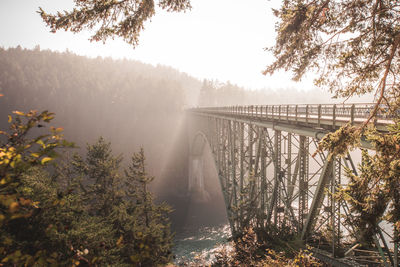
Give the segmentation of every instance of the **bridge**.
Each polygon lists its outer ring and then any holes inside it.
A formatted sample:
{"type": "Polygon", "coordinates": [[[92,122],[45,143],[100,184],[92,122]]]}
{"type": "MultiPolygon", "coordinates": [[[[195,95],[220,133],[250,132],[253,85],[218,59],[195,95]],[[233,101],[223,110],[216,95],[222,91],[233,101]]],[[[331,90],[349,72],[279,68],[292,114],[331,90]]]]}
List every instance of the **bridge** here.
{"type": "MultiPolygon", "coordinates": [[[[204,150],[207,145],[212,152],[226,206],[228,218],[233,236],[239,234],[246,227],[250,225],[258,229],[271,230],[278,236],[291,236],[310,246],[315,256],[334,266],[398,266],[398,243],[393,241],[393,227],[385,222],[381,223],[370,249],[362,248],[353,235],[352,216],[348,204],[343,200],[337,200],[333,195],[339,186],[347,183],[345,168],[357,174],[356,164],[360,161],[361,150],[351,152],[344,157],[336,157],[321,152],[314,155],[319,140],[328,133],[336,130],[346,124],[361,125],[369,116],[374,104],[341,104],[339,105],[284,105],[195,108],[187,111],[189,124],[188,129],[190,141],[189,191],[196,192],[204,197],[203,158],[204,150]]],[[[373,123],[379,131],[385,131],[388,124],[393,123],[381,110],[373,123]]],[[[362,149],[371,150],[371,146],[367,141],[361,140],[362,149]]]]}

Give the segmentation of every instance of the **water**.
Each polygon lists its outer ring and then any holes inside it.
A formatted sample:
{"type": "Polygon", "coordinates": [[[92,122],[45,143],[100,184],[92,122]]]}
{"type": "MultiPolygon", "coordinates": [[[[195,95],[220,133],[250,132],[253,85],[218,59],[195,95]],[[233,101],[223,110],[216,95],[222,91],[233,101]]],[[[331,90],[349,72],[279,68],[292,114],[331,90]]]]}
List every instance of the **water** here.
{"type": "Polygon", "coordinates": [[[228,239],[231,234],[229,226],[226,224],[222,224],[217,226],[186,229],[175,236],[175,245],[173,251],[176,257],[175,260],[175,264],[179,266],[192,266],[197,264],[202,265],[207,265],[211,264],[215,257],[215,252],[223,247],[228,245],[228,239]]]}

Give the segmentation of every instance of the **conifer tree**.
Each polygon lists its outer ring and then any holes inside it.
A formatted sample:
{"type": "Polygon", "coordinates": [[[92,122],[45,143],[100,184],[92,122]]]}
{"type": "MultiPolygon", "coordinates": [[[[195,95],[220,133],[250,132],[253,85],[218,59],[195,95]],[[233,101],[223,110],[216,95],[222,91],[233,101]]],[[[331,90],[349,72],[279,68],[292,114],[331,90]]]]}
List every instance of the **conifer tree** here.
{"type": "Polygon", "coordinates": [[[95,250],[97,254],[96,262],[111,262],[122,266],[134,264],[144,266],[151,266],[168,263],[171,257],[172,240],[168,218],[169,207],[162,205],[155,205],[151,194],[148,190],[148,185],[154,178],[147,175],[145,168],[145,158],[143,149],[133,155],[129,166],[124,175],[119,175],[119,168],[122,157],[113,155],[110,143],[106,142],[103,138],[99,138],[95,144],[87,146],[87,151],[85,159],[75,154],[71,164],[76,174],[83,203],[88,203],[84,206],[84,210],[88,215],[82,219],[91,219],[85,224],[88,229],[83,231],[75,231],[83,235],[90,234],[98,237],[107,246],[107,250],[95,250]],[[108,229],[108,233],[101,237],[90,231],[104,224],[99,230],[108,229]]]}
{"type": "Polygon", "coordinates": [[[82,188],[86,198],[90,203],[90,212],[99,215],[107,216],[111,213],[112,207],[118,200],[117,187],[120,179],[118,171],[122,160],[122,156],[115,156],[112,154],[111,143],[107,143],[101,136],[96,143],[92,145],[88,144],[86,158],[84,159],[76,153],[72,163],[76,171],[82,175],[82,188]]]}
{"type": "Polygon", "coordinates": [[[171,254],[172,236],[170,232],[170,226],[168,216],[170,209],[167,205],[163,204],[159,205],[155,204],[152,195],[148,189],[149,183],[155,179],[147,174],[145,166],[145,157],[143,147],[139,152],[132,155],[130,164],[125,172],[124,189],[128,200],[127,209],[134,218],[134,234],[130,238],[132,254],[131,257],[132,262],[140,263],[145,266],[151,264],[166,264],[171,258],[171,254]]]}
{"type": "Polygon", "coordinates": [[[320,75],[315,81],[316,85],[329,90],[337,96],[347,97],[375,92],[375,105],[366,121],[360,126],[346,125],[337,131],[326,135],[319,144],[319,150],[326,150],[334,156],[345,156],[348,150],[359,146],[361,136],[365,137],[375,149],[375,155],[368,155],[364,153],[359,176],[349,172],[350,184],[344,188],[341,196],[347,200],[355,214],[355,220],[348,223],[358,226],[355,233],[367,243],[378,230],[378,223],[383,219],[387,219],[394,224],[395,240],[399,240],[400,224],[400,208],[398,204],[400,188],[399,183],[400,149],[399,145],[400,127],[399,109],[400,105],[399,75],[400,23],[400,10],[397,1],[379,0],[359,0],[317,1],[309,0],[293,1],[283,1],[281,9],[273,11],[278,18],[277,29],[278,34],[275,46],[269,49],[274,53],[276,60],[268,66],[265,72],[271,74],[280,69],[293,70],[295,80],[300,80],[308,71],[315,71],[320,75]],[[379,133],[370,122],[374,121],[378,115],[393,119],[393,124],[388,127],[387,132],[379,133]]]}
{"type": "Polygon", "coordinates": [[[307,0],[283,1],[281,8],[273,11],[278,19],[276,27],[278,34],[275,46],[270,48],[277,59],[265,69],[265,74],[271,74],[280,69],[291,70],[294,74],[294,80],[300,80],[307,72],[314,71],[320,76],[315,80],[315,84],[332,92],[335,96],[346,97],[375,92],[375,105],[365,122],[360,126],[345,125],[337,131],[326,135],[319,144],[319,150],[327,150],[331,155],[342,156],[347,154],[348,150],[359,146],[362,135],[369,141],[376,151],[375,156],[364,153],[359,175],[348,173],[350,184],[343,189],[341,196],[346,199],[355,215],[355,220],[349,223],[358,226],[355,233],[367,243],[378,230],[378,224],[383,218],[388,220],[394,224],[395,240],[399,241],[400,224],[399,187],[400,151],[399,141],[400,133],[400,85],[399,80],[400,70],[399,66],[400,58],[400,9],[397,1],[381,0],[325,0],[321,1],[307,0]],[[377,132],[372,123],[379,116],[393,120],[393,124],[389,126],[386,132],[377,132]]]}
{"type": "MultiPolygon", "coordinates": [[[[95,33],[90,40],[95,41],[105,41],[116,36],[123,38],[128,43],[134,46],[138,44],[139,33],[144,29],[144,23],[155,15],[156,11],[154,0],[123,0],[119,1],[97,0],[88,0],[84,1],[78,0],[74,0],[75,4],[75,8],[71,12],[64,11],[64,13],[59,12],[55,15],[47,14],[41,7],[38,13],[50,28],[53,33],[60,29],[69,30],[73,32],[79,32],[86,28],[89,29],[96,29],[95,33]]],[[[158,6],[170,12],[178,12],[187,10],[191,8],[190,0],[158,0],[158,6]]]]}

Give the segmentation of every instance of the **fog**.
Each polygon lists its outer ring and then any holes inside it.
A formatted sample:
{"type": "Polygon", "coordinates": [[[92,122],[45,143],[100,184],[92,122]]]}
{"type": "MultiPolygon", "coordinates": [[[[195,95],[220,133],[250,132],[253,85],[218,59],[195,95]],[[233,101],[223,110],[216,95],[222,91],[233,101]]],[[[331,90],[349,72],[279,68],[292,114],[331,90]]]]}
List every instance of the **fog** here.
{"type": "MultiPolygon", "coordinates": [[[[7,129],[7,116],[15,110],[28,111],[32,109],[47,110],[56,113],[56,118],[52,125],[65,128],[65,139],[75,142],[79,147],[76,152],[83,153],[87,143],[93,143],[101,136],[111,143],[115,154],[123,154],[126,160],[142,146],[147,158],[147,172],[155,178],[152,189],[158,200],[168,202],[175,210],[171,216],[175,230],[193,224],[215,224],[226,221],[226,217],[214,163],[209,149],[205,149],[204,175],[206,191],[210,193],[208,201],[197,201],[188,195],[188,173],[189,143],[184,112],[187,107],[262,104],[329,103],[339,103],[344,100],[332,100],[329,93],[315,90],[298,91],[290,88],[268,88],[248,90],[228,82],[200,80],[166,66],[155,66],[131,60],[115,60],[108,58],[91,59],[66,52],[62,53],[42,50],[38,47],[33,50],[18,48],[0,49],[0,93],[4,95],[0,100],[0,129],[7,129]]],[[[371,98],[360,98],[351,100],[355,102],[367,102],[371,98]]]]}

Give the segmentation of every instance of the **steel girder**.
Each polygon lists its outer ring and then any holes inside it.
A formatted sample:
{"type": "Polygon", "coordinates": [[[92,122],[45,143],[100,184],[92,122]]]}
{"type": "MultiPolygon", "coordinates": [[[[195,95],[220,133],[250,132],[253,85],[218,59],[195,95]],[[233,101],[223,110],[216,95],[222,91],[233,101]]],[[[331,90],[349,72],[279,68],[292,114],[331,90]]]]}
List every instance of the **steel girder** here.
{"type": "Polygon", "coordinates": [[[284,226],[289,227],[296,233],[305,235],[312,231],[318,212],[323,204],[324,190],[330,182],[332,171],[328,171],[332,163],[327,168],[326,154],[314,158],[310,156],[310,150],[316,150],[312,138],[277,130],[273,130],[254,124],[219,118],[208,117],[208,124],[207,138],[210,142],[211,149],[214,154],[227,209],[227,213],[233,232],[240,232],[245,226],[254,225],[261,227],[269,225],[279,228],[284,226]],[[316,191],[323,193],[318,195],[319,203],[313,206],[311,202],[316,191]],[[319,185],[320,190],[316,190],[319,185]],[[320,181],[324,181],[321,185],[320,181]]]}
{"type": "MultiPolygon", "coordinates": [[[[346,203],[337,201],[333,195],[339,186],[345,182],[342,175],[345,167],[356,173],[355,165],[350,154],[342,158],[336,158],[321,152],[313,155],[318,141],[324,133],[319,130],[300,128],[276,124],[263,123],[217,115],[193,114],[200,120],[205,121],[207,126],[202,125],[204,136],[208,141],[214,157],[224,197],[229,221],[233,235],[240,233],[248,226],[273,229],[277,231],[289,231],[312,246],[322,248],[334,257],[338,255],[339,247],[351,255],[352,249],[346,246],[355,238],[349,234],[353,231],[345,224],[345,220],[351,220],[351,214],[346,203]]],[[[397,253],[391,253],[383,234],[375,236],[377,247],[385,264],[397,264],[397,253]]],[[[398,245],[394,244],[396,250],[398,245]]]]}

